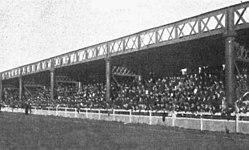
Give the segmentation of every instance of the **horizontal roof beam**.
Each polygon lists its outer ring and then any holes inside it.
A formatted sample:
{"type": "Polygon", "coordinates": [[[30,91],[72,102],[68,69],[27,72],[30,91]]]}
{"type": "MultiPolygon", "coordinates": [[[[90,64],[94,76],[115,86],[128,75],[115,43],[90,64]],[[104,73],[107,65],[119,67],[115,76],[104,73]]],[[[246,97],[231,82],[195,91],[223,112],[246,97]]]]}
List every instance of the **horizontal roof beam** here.
{"type": "Polygon", "coordinates": [[[1,73],[2,80],[13,78],[23,75],[27,75],[40,72],[49,70],[52,68],[58,68],[87,62],[105,58],[124,54],[146,49],[180,42],[197,39],[200,38],[225,33],[227,26],[226,21],[227,13],[228,9],[232,9],[234,13],[234,22],[235,30],[237,30],[245,28],[249,28],[249,19],[245,16],[249,16],[249,11],[245,11],[249,8],[249,2],[243,3],[213,11],[189,18],[185,19],[172,23],[157,27],[142,31],[126,36],[91,46],[57,56],[44,60],[12,69],[5,71],[1,73]]]}

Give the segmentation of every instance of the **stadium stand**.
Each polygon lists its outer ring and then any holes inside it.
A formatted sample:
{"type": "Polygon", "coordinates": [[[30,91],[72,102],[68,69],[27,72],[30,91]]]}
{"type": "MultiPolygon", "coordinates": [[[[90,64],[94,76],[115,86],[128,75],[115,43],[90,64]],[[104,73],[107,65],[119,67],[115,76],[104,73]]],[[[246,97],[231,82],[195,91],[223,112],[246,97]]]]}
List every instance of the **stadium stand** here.
{"type": "MultiPolygon", "coordinates": [[[[148,110],[165,111],[190,112],[194,113],[198,112],[221,113],[223,105],[222,105],[225,100],[224,77],[218,73],[224,70],[216,70],[216,72],[211,73],[206,69],[202,68],[199,72],[183,74],[179,76],[169,76],[161,78],[156,78],[144,79],[140,81],[122,82],[118,83],[112,82],[112,91],[111,101],[109,105],[116,109],[148,110]]],[[[75,107],[79,106],[83,108],[107,108],[107,104],[105,100],[105,83],[83,84],[81,88],[76,87],[75,84],[65,83],[58,83],[56,87],[56,98],[52,102],[49,95],[50,89],[43,87],[27,87],[24,93],[24,101],[28,101],[34,106],[45,107],[50,106],[54,107],[56,106],[75,107]]],[[[245,74],[237,77],[237,81],[238,87],[236,91],[238,98],[238,106],[240,112],[248,112],[248,104],[243,102],[243,99],[239,99],[246,90],[247,88],[245,83],[247,79],[247,75],[245,74]]],[[[18,89],[5,89],[4,96],[5,94],[5,104],[18,107],[22,106],[22,102],[18,102],[18,89]]]]}
{"type": "MultiPolygon", "coordinates": [[[[248,123],[249,117],[249,101],[248,78],[249,70],[248,66],[249,40],[248,11],[249,3],[245,2],[185,19],[172,23],[141,31],[136,33],[80,49],[5,71],[0,73],[0,102],[11,107],[24,107],[30,104],[34,107],[34,114],[50,114],[83,118],[103,119],[137,123],[160,124],[204,130],[220,131],[229,129],[235,132],[249,133],[248,123]]],[[[24,109],[16,108],[19,113],[24,109]]]]}

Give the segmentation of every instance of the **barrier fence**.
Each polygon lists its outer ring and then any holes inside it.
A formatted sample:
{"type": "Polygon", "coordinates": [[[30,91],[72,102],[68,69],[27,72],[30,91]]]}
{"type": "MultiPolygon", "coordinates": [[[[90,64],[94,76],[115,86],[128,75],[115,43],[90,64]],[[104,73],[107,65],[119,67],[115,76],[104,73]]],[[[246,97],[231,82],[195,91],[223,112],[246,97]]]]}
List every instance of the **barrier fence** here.
{"type": "MultiPolygon", "coordinates": [[[[223,116],[219,113],[214,114],[208,113],[202,113],[180,112],[169,112],[163,111],[141,110],[131,110],[109,109],[110,110],[104,109],[96,109],[84,108],[76,109],[78,108],[58,107],[48,107],[44,108],[36,107],[31,108],[31,114],[40,115],[49,115],[66,117],[75,118],[83,118],[100,120],[113,121],[117,121],[127,123],[143,123],[153,125],[162,125],[185,128],[202,130],[219,131],[224,131],[243,133],[249,133],[249,113],[241,114],[243,113],[237,114],[231,114],[231,116],[223,116]]],[[[2,111],[23,113],[26,111],[21,108],[16,108],[4,107],[2,111]]]]}

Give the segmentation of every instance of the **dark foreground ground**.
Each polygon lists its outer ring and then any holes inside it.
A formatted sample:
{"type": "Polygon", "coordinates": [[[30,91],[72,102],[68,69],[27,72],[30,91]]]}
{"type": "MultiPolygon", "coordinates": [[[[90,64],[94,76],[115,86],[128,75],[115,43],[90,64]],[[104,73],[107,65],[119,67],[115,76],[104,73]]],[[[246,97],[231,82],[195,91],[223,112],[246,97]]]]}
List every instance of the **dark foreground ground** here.
{"type": "Polygon", "coordinates": [[[43,149],[87,149],[108,149],[112,150],[125,149],[160,149],[164,150],[187,149],[191,150],[195,149],[197,150],[204,149],[217,150],[215,149],[233,150],[238,149],[249,150],[249,135],[243,135],[212,132],[206,132],[161,126],[152,126],[141,124],[126,124],[115,122],[98,121],[82,119],[75,119],[49,116],[27,115],[21,114],[0,112],[0,150],[11,149],[43,149]]]}

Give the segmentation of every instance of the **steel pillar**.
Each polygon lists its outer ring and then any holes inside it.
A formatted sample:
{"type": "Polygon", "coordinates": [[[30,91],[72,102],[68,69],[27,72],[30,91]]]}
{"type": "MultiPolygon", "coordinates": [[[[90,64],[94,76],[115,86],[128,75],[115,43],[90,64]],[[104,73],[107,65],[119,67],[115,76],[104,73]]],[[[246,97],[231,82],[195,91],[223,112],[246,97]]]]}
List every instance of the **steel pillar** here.
{"type": "Polygon", "coordinates": [[[235,85],[234,80],[235,82],[234,68],[235,70],[234,62],[235,58],[234,57],[234,42],[236,34],[235,30],[234,29],[234,16],[233,9],[231,8],[229,8],[227,14],[226,22],[227,26],[227,30],[224,35],[225,39],[225,73],[226,81],[225,85],[226,89],[226,105],[232,107],[234,106],[235,90],[235,85]]]}
{"type": "Polygon", "coordinates": [[[21,75],[18,79],[19,79],[19,102],[23,101],[22,100],[23,94],[23,79],[21,75]]]}
{"type": "Polygon", "coordinates": [[[225,40],[225,64],[226,68],[225,72],[226,80],[226,96],[227,104],[231,106],[233,105],[234,101],[234,90],[235,86],[234,81],[235,77],[234,72],[235,67],[234,64],[234,37],[232,36],[227,36],[225,40]]]}
{"type": "Polygon", "coordinates": [[[50,93],[50,100],[53,101],[54,99],[54,89],[55,85],[54,87],[55,83],[55,71],[56,70],[52,69],[50,71],[50,90],[51,88],[50,93]]]}
{"type": "Polygon", "coordinates": [[[110,101],[110,100],[111,96],[110,98],[111,92],[111,62],[110,58],[106,58],[106,102],[109,103],[110,101]]]}
{"type": "Polygon", "coordinates": [[[0,73],[0,106],[3,101],[3,88],[2,79],[2,75],[0,73]]]}

